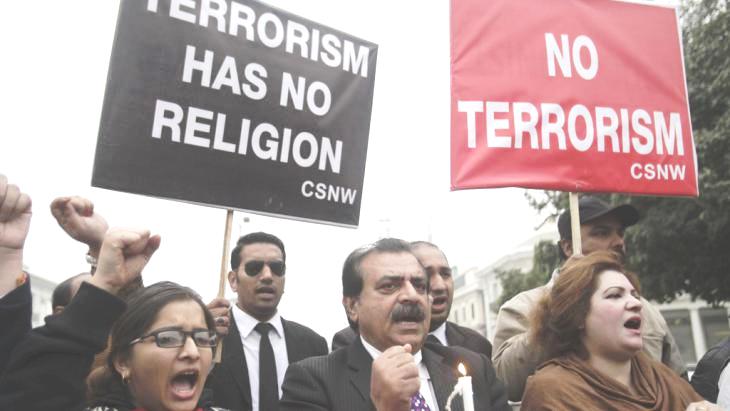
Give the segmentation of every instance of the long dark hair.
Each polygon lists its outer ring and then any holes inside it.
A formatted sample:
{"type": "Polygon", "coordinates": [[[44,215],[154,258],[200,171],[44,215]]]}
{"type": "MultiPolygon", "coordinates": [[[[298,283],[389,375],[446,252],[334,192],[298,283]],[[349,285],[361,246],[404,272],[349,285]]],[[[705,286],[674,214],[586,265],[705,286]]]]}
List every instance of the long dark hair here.
{"type": "Polygon", "coordinates": [[[135,291],[127,300],[127,309],[117,321],[111,330],[111,343],[106,365],[104,370],[95,370],[89,380],[89,401],[92,406],[105,404],[111,398],[116,402],[130,402],[132,398],[120,375],[114,367],[115,360],[119,358],[126,358],[130,355],[131,349],[130,342],[144,334],[155,321],[159,312],[170,303],[178,301],[194,301],[200,306],[204,314],[207,328],[215,331],[214,319],[197,293],[191,289],[166,280],[135,291]]]}

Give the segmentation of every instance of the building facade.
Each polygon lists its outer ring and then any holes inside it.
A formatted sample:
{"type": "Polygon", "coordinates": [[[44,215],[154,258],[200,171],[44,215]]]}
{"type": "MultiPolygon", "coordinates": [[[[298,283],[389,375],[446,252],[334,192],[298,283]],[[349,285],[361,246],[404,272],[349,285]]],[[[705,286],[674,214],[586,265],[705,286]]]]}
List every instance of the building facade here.
{"type": "Polygon", "coordinates": [[[44,318],[52,313],[52,294],[57,284],[36,275],[30,274],[30,279],[32,299],[32,326],[36,327],[44,324],[44,318]]]}

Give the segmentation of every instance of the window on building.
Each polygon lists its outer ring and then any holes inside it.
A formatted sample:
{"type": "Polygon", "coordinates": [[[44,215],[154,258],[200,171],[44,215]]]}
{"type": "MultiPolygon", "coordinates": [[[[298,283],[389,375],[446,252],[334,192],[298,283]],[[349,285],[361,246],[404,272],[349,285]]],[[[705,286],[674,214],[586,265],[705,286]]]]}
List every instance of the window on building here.
{"type": "Polygon", "coordinates": [[[475,304],[473,303],[471,303],[471,316],[473,321],[477,320],[476,319],[475,304]]]}
{"type": "Polygon", "coordinates": [[[702,321],[707,349],[712,347],[730,335],[730,326],[728,322],[728,314],[726,308],[700,308],[699,313],[702,321]]]}
{"type": "Polygon", "coordinates": [[[697,361],[689,310],[664,310],[662,313],[679,348],[681,356],[685,363],[696,363],[697,361]]]}
{"type": "Polygon", "coordinates": [[[454,310],[453,312],[454,316],[454,322],[458,324],[459,323],[459,319],[458,310],[454,310]]]}

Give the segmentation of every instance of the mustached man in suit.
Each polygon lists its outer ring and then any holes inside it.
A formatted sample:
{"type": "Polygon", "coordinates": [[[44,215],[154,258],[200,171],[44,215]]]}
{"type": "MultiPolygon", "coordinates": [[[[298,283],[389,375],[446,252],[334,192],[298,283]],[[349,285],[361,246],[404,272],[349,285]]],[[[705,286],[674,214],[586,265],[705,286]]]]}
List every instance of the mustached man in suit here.
{"type": "Polygon", "coordinates": [[[288,365],[309,357],[328,354],[326,340],[310,329],[297,323],[283,319],[276,309],[284,291],[286,268],[286,255],[283,242],[276,236],[258,231],[241,237],[231,255],[231,271],[228,277],[230,286],[238,295],[237,301],[230,313],[231,319],[228,333],[223,339],[223,349],[221,363],[216,366],[207,380],[206,387],[212,390],[213,400],[218,406],[238,411],[275,411],[281,392],[280,388],[288,365]]]}
{"type": "MultiPolygon", "coordinates": [[[[283,394],[280,404],[281,411],[330,410],[334,411],[397,410],[445,410],[446,402],[459,377],[456,367],[458,362],[464,363],[472,378],[475,410],[509,410],[504,387],[496,378],[491,362],[486,356],[458,347],[424,346],[430,320],[429,279],[407,242],[396,239],[382,239],[372,245],[353,251],[346,260],[343,269],[343,302],[350,324],[360,334],[353,343],[326,356],[314,357],[289,366],[282,388],[283,394]]],[[[452,410],[463,410],[463,400],[458,396],[452,403],[452,410]]]]}
{"type": "MultiPolygon", "coordinates": [[[[447,320],[449,315],[453,299],[454,285],[451,268],[445,255],[436,245],[425,241],[416,241],[411,243],[412,251],[424,268],[429,277],[430,293],[432,298],[430,327],[428,340],[446,346],[459,346],[484,355],[491,358],[492,346],[486,338],[474,330],[459,325],[447,320]]],[[[356,334],[350,326],[334,334],[332,341],[332,350],[346,346],[355,340],[356,334]]]]}

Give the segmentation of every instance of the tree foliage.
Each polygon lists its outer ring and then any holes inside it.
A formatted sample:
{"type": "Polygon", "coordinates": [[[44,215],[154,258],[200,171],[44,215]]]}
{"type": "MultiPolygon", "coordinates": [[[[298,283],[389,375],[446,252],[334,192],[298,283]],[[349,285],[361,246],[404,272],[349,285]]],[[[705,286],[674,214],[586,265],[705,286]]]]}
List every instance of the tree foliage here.
{"type": "MultiPolygon", "coordinates": [[[[642,222],[627,231],[626,240],[629,249],[628,266],[640,275],[643,293],[648,298],[664,301],[672,300],[682,292],[714,304],[730,300],[730,14],[727,0],[699,0],[683,3],[682,13],[684,53],[693,130],[698,158],[700,197],[696,198],[677,198],[607,195],[602,197],[612,203],[626,202],[634,205],[642,214],[642,222]]],[[[549,210],[554,216],[568,207],[567,193],[548,191],[539,194],[527,192],[528,202],[539,211],[549,210]]],[[[535,264],[548,264],[536,254],[535,264]]]]}
{"type": "Polygon", "coordinates": [[[534,246],[533,265],[531,270],[524,274],[520,269],[501,270],[497,270],[497,277],[500,281],[502,286],[502,292],[498,300],[495,301],[489,306],[493,312],[497,312],[501,305],[522,291],[531,289],[544,284],[548,281],[554,269],[557,265],[559,261],[559,257],[556,244],[550,241],[542,241],[534,246]]]}
{"type": "Polygon", "coordinates": [[[645,214],[644,221],[627,235],[632,248],[629,262],[641,275],[645,295],[661,300],[671,300],[681,292],[716,303],[730,299],[730,197],[730,13],[727,0],[703,0],[685,4],[683,11],[683,33],[685,62],[693,130],[698,157],[700,197],[695,199],[682,199],[647,197],[633,197],[628,200],[645,214]]]}

